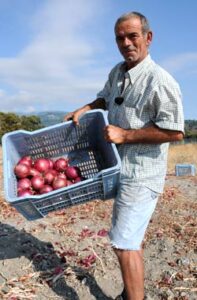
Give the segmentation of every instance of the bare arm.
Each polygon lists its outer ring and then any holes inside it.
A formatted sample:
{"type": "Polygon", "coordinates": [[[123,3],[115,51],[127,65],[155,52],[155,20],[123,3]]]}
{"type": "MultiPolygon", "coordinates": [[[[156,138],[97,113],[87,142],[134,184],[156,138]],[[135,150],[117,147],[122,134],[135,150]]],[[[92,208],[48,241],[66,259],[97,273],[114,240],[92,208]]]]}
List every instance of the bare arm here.
{"type": "Polygon", "coordinates": [[[77,126],[79,123],[79,119],[80,115],[90,110],[95,109],[106,109],[105,103],[105,99],[103,98],[98,98],[92,102],[78,109],[73,112],[68,113],[64,118],[64,121],[73,120],[73,121],[77,126]]]}
{"type": "Polygon", "coordinates": [[[105,126],[104,133],[105,138],[108,142],[112,142],[116,144],[133,143],[143,143],[152,144],[170,142],[175,141],[179,141],[183,139],[183,133],[180,131],[178,131],[162,129],[158,127],[154,126],[138,129],[129,129],[129,130],[118,127],[111,125],[105,126]]]}

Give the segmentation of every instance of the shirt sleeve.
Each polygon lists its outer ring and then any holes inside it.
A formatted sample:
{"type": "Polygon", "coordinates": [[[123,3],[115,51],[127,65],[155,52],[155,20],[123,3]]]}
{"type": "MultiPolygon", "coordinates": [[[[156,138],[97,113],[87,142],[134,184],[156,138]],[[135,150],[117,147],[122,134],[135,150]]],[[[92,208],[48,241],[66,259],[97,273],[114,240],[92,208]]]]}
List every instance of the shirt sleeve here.
{"type": "Polygon", "coordinates": [[[179,86],[176,82],[169,82],[168,80],[167,84],[160,84],[157,89],[154,93],[153,101],[154,111],[154,117],[153,121],[159,128],[171,130],[180,131],[184,133],[184,118],[182,102],[182,97],[181,92],[179,86]]]}
{"type": "Polygon", "coordinates": [[[108,101],[111,89],[111,85],[109,77],[107,81],[105,84],[103,89],[98,93],[97,94],[97,98],[103,98],[105,99],[105,103],[107,110],[108,108],[108,101]]]}

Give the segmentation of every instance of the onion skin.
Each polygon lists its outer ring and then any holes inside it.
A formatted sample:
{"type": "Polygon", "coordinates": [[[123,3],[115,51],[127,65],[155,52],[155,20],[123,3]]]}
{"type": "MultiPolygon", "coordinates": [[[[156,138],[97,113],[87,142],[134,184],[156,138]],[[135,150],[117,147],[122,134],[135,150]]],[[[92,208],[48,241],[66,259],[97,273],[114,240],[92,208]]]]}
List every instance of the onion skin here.
{"type": "Polygon", "coordinates": [[[56,177],[53,182],[52,185],[53,189],[56,190],[67,186],[67,180],[63,178],[60,178],[56,177]]]}
{"type": "Polygon", "coordinates": [[[67,186],[73,185],[73,182],[69,180],[67,180],[67,186]]]}
{"type": "Polygon", "coordinates": [[[75,166],[68,166],[65,172],[66,175],[69,179],[74,180],[78,177],[80,177],[81,173],[79,168],[75,166]]]}
{"type": "Polygon", "coordinates": [[[61,158],[57,159],[54,163],[54,169],[60,172],[63,172],[67,169],[68,165],[68,160],[64,158],[61,158]]]}
{"type": "Polygon", "coordinates": [[[50,169],[50,164],[48,160],[49,159],[42,158],[38,158],[34,163],[34,168],[38,170],[38,171],[42,173],[43,172],[45,172],[50,169]]]}
{"type": "Polygon", "coordinates": [[[21,164],[17,164],[14,169],[14,171],[15,175],[19,178],[24,178],[28,176],[29,176],[30,171],[30,167],[28,165],[20,163],[21,164]]]}
{"type": "Polygon", "coordinates": [[[32,185],[31,184],[31,180],[27,178],[21,178],[23,179],[19,179],[17,183],[17,187],[18,191],[21,190],[23,190],[30,189],[32,185]]]}
{"type": "Polygon", "coordinates": [[[31,177],[38,176],[42,176],[42,175],[38,170],[34,168],[30,168],[30,171],[29,176],[31,177]]]}
{"type": "Polygon", "coordinates": [[[49,165],[49,169],[53,169],[54,165],[54,161],[53,160],[48,158],[47,161],[48,159],[49,165]]]}
{"type": "Polygon", "coordinates": [[[45,185],[40,189],[39,193],[42,194],[43,194],[53,191],[53,189],[51,185],[45,185]]]}
{"type": "Polygon", "coordinates": [[[74,179],[74,183],[77,183],[83,180],[83,178],[82,177],[78,177],[74,179]]]}
{"type": "Polygon", "coordinates": [[[43,176],[46,184],[52,184],[52,183],[55,178],[56,177],[58,176],[58,172],[55,170],[53,169],[48,170],[47,172],[45,172],[43,176]]]}
{"type": "Polygon", "coordinates": [[[44,184],[44,178],[40,176],[34,176],[31,180],[32,187],[36,190],[41,190],[39,189],[43,188],[44,184]]]}
{"type": "Polygon", "coordinates": [[[58,175],[56,177],[60,178],[67,179],[67,177],[65,173],[60,173],[62,172],[56,174],[58,175]]]}
{"type": "Polygon", "coordinates": [[[20,197],[24,197],[33,195],[33,191],[29,189],[25,189],[25,190],[18,191],[18,196],[20,197]]]}
{"type": "Polygon", "coordinates": [[[32,166],[33,162],[30,156],[26,156],[22,157],[19,161],[18,164],[25,164],[30,167],[32,166]]]}

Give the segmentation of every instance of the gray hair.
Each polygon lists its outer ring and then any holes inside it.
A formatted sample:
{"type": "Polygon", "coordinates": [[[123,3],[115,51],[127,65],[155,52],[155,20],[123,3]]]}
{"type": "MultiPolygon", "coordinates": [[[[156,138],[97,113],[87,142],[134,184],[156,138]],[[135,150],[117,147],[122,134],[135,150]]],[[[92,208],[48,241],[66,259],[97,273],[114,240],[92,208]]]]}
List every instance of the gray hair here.
{"type": "Polygon", "coordinates": [[[117,26],[122,22],[132,18],[136,18],[140,19],[142,26],[142,33],[145,34],[149,32],[150,30],[150,28],[148,20],[145,16],[138,12],[134,12],[136,11],[132,12],[126,13],[119,17],[116,22],[115,25],[115,30],[117,26]]]}

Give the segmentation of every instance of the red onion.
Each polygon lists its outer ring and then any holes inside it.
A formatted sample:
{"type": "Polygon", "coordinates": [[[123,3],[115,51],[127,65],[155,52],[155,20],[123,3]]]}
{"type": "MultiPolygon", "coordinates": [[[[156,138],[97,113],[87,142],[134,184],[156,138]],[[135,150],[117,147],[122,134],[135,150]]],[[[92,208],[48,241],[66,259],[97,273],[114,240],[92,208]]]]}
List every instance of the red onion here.
{"type": "Polygon", "coordinates": [[[60,172],[61,172],[65,171],[68,165],[68,160],[64,158],[60,158],[56,160],[54,164],[54,169],[60,172]]]}
{"type": "Polygon", "coordinates": [[[33,191],[29,189],[24,189],[26,190],[22,190],[18,191],[18,195],[19,197],[23,197],[33,195],[33,191]]]}
{"type": "Polygon", "coordinates": [[[30,171],[30,167],[28,165],[20,163],[21,164],[17,164],[14,169],[14,171],[15,175],[19,178],[24,178],[28,176],[29,176],[30,171]]]}
{"type": "Polygon", "coordinates": [[[49,169],[53,169],[54,165],[54,164],[53,160],[48,158],[47,161],[48,159],[49,165],[49,169]]]}
{"type": "Polygon", "coordinates": [[[75,166],[68,166],[65,172],[67,177],[72,180],[80,176],[81,174],[79,173],[81,173],[79,168],[75,166]]]}
{"type": "Polygon", "coordinates": [[[68,178],[66,176],[65,173],[60,173],[62,172],[56,174],[58,175],[55,177],[66,179],[68,178]]]}
{"type": "Polygon", "coordinates": [[[48,185],[44,185],[40,190],[40,194],[43,194],[53,191],[53,190],[52,186],[48,185]]]}
{"type": "Polygon", "coordinates": [[[42,176],[40,172],[36,169],[34,168],[30,168],[29,176],[33,176],[31,177],[36,176],[42,176]]]}
{"type": "Polygon", "coordinates": [[[23,179],[19,179],[19,181],[17,183],[17,189],[20,190],[30,189],[31,187],[31,183],[30,179],[26,178],[21,178],[23,179]]]}
{"type": "Polygon", "coordinates": [[[74,183],[78,183],[78,182],[82,181],[82,177],[78,177],[74,179],[74,183]]]}
{"type": "Polygon", "coordinates": [[[73,184],[73,182],[69,180],[67,180],[67,186],[69,186],[73,184]]]}
{"type": "Polygon", "coordinates": [[[18,164],[22,164],[21,163],[26,165],[30,167],[31,167],[33,162],[30,156],[26,156],[22,157],[19,161],[18,164]]]}
{"type": "Polygon", "coordinates": [[[45,183],[50,184],[52,183],[54,179],[57,175],[58,174],[56,170],[52,169],[48,170],[48,171],[44,173],[44,177],[45,183]]]}
{"type": "Polygon", "coordinates": [[[45,171],[49,170],[50,166],[50,164],[48,160],[48,159],[43,158],[39,158],[35,161],[34,166],[34,168],[38,170],[40,172],[47,172],[45,171]]]}
{"type": "Polygon", "coordinates": [[[31,181],[32,187],[36,190],[40,190],[44,185],[44,178],[40,176],[39,176],[35,175],[37,176],[32,177],[31,181]]]}
{"type": "Polygon", "coordinates": [[[52,186],[54,190],[62,188],[67,186],[67,180],[63,178],[60,178],[56,177],[53,182],[52,185],[52,186]]]}

